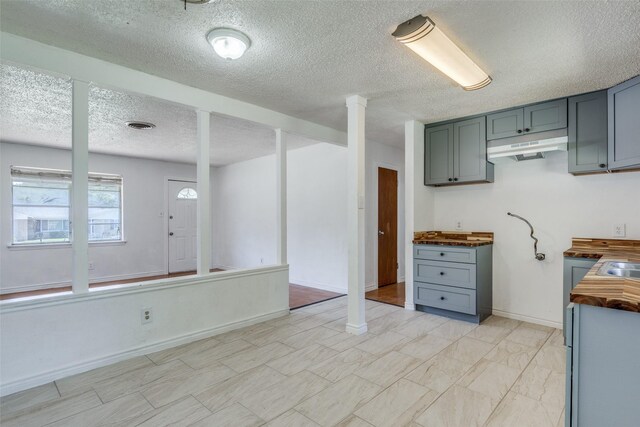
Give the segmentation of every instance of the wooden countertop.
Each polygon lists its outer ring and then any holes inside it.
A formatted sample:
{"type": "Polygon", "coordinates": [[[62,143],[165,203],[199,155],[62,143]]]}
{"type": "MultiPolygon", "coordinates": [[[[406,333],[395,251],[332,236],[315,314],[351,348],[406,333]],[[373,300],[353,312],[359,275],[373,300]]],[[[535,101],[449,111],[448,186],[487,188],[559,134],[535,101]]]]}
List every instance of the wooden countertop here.
{"type": "Polygon", "coordinates": [[[600,259],[587,274],[576,286],[571,292],[570,298],[571,302],[635,312],[640,312],[640,279],[626,278],[611,276],[602,276],[597,274],[598,270],[608,261],[626,261],[640,263],[640,241],[636,240],[604,239],[573,239],[572,248],[564,252],[564,256],[600,259]]]}
{"type": "Polygon", "coordinates": [[[449,231],[423,231],[421,232],[414,232],[414,238],[413,243],[416,244],[452,246],[475,247],[493,244],[493,232],[471,232],[449,231]]]}

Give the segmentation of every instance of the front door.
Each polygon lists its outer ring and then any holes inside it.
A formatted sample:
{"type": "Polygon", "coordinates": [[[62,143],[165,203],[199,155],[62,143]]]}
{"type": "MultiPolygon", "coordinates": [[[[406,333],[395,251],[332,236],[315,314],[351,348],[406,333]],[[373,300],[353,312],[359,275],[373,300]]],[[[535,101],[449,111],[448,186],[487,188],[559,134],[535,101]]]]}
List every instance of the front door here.
{"type": "Polygon", "coordinates": [[[196,183],[189,181],[182,181],[168,180],[168,221],[169,273],[173,273],[189,271],[195,271],[197,263],[197,198],[196,183]]]}
{"type": "Polygon", "coordinates": [[[383,286],[397,283],[397,269],[398,265],[397,252],[397,198],[398,176],[397,171],[384,168],[378,168],[378,286],[383,286]]]}

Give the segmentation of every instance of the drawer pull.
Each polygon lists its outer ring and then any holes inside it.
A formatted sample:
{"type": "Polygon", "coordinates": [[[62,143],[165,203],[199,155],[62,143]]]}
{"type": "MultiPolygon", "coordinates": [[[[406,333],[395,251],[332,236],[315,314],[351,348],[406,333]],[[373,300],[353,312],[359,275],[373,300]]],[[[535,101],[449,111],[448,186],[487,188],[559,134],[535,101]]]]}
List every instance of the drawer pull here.
{"type": "Polygon", "coordinates": [[[442,253],[441,251],[440,256],[445,256],[445,253],[442,253]]]}
{"type": "Polygon", "coordinates": [[[443,301],[447,299],[443,296],[442,297],[441,295],[440,300],[444,300],[443,301]]]}
{"type": "Polygon", "coordinates": [[[440,275],[443,276],[446,274],[444,272],[440,272],[440,275]]]}

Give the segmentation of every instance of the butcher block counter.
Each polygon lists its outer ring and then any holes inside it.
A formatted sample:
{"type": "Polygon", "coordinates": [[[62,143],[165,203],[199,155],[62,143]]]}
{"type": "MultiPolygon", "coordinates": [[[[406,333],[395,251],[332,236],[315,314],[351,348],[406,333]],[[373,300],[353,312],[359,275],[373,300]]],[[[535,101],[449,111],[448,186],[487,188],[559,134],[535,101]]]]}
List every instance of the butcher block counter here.
{"type": "Polygon", "coordinates": [[[572,247],[564,252],[565,257],[599,259],[584,277],[570,292],[570,301],[575,303],[595,306],[640,313],[640,278],[621,277],[606,275],[599,275],[598,272],[606,262],[616,261],[640,263],[640,240],[600,239],[591,239],[577,238],[572,240],[572,247]]]}
{"type": "Polygon", "coordinates": [[[413,244],[436,245],[451,246],[472,247],[476,247],[493,244],[493,232],[473,232],[451,231],[421,231],[419,232],[414,232],[413,244]]]}

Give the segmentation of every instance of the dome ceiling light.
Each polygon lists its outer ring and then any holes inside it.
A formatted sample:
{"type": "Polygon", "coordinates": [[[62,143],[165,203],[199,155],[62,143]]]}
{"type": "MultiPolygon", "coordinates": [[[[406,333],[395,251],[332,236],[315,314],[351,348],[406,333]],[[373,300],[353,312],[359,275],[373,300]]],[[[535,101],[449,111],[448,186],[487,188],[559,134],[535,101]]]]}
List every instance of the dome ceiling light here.
{"type": "Polygon", "coordinates": [[[492,79],[437,27],[431,19],[425,16],[419,15],[399,25],[392,35],[400,42],[404,44],[456,82],[465,90],[469,91],[482,88],[491,83],[492,79]]]}
{"type": "Polygon", "coordinates": [[[216,53],[221,57],[225,59],[231,60],[240,58],[251,45],[250,39],[244,34],[236,30],[228,28],[214,28],[207,35],[207,39],[216,53]]]}

